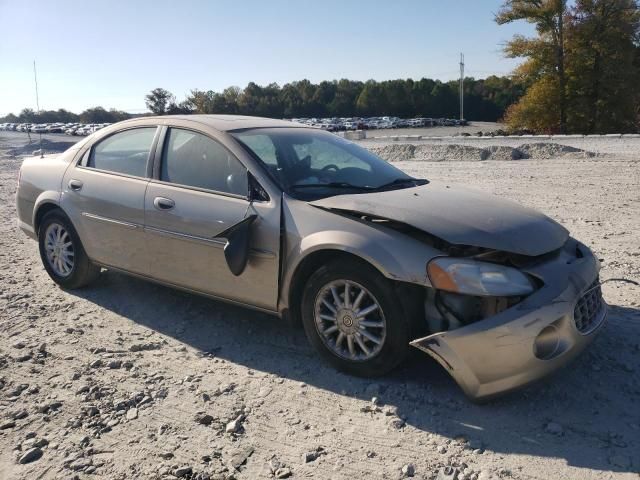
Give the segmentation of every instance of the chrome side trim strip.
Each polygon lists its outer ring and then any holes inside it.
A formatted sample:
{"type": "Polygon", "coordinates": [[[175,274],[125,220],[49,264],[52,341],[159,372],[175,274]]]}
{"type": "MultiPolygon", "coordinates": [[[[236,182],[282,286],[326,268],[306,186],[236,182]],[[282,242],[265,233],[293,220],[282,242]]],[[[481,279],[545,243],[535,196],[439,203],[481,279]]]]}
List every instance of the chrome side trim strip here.
{"type": "Polygon", "coordinates": [[[106,223],[115,224],[126,228],[133,229],[137,229],[141,227],[141,225],[133,223],[127,222],[122,221],[93,214],[86,212],[82,212],[82,216],[83,216],[92,220],[106,223]]]}
{"type": "MultiPolygon", "coordinates": [[[[145,231],[167,237],[171,237],[198,243],[202,243],[219,248],[224,248],[226,244],[226,240],[221,238],[210,238],[172,231],[148,226],[144,226],[145,231]]],[[[250,251],[250,255],[254,257],[269,259],[275,258],[277,256],[272,252],[267,250],[252,248],[250,251]]]]}
{"type": "Polygon", "coordinates": [[[173,237],[185,240],[192,241],[199,243],[203,243],[214,246],[220,248],[224,248],[226,241],[222,239],[214,238],[209,238],[198,236],[162,229],[157,228],[155,227],[145,226],[143,230],[163,236],[173,237]]]}

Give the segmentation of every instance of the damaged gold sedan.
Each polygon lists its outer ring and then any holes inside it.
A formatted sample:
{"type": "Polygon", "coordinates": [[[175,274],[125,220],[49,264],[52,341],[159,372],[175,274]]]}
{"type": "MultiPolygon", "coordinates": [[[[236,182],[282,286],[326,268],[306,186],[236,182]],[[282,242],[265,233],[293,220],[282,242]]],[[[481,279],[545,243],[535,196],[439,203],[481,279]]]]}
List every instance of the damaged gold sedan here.
{"type": "Polygon", "coordinates": [[[484,399],[521,387],[552,372],[579,354],[604,324],[607,310],[598,281],[599,262],[587,247],[569,236],[567,230],[546,216],[503,199],[409,176],[357,145],[332,134],[289,122],[249,117],[196,115],[141,118],[117,124],[99,131],[57,157],[27,159],[22,165],[17,195],[18,222],[23,231],[38,241],[43,264],[52,279],[65,288],[79,288],[94,280],[102,268],[114,269],[164,284],[301,321],[311,345],[336,368],[357,375],[373,376],[386,373],[403,361],[412,345],[434,357],[472,399],[484,399]]]}

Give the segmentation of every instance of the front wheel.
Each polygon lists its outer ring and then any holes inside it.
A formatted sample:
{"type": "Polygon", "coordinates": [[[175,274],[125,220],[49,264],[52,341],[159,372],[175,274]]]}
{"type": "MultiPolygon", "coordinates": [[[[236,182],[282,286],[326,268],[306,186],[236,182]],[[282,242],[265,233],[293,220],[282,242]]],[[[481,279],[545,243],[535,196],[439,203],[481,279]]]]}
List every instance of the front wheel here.
{"type": "Polygon", "coordinates": [[[90,261],[74,228],[66,216],[59,210],[53,210],[45,215],[38,230],[39,249],[42,262],[48,274],[56,283],[65,288],[74,289],[90,284],[99,274],[100,268],[90,261]]]}
{"type": "Polygon", "coordinates": [[[393,284],[372,267],[360,262],[344,261],[331,263],[318,269],[309,279],[302,300],[302,319],[307,338],[325,360],[341,371],[360,376],[377,376],[388,372],[402,362],[409,349],[409,329],[395,292],[393,284]]]}

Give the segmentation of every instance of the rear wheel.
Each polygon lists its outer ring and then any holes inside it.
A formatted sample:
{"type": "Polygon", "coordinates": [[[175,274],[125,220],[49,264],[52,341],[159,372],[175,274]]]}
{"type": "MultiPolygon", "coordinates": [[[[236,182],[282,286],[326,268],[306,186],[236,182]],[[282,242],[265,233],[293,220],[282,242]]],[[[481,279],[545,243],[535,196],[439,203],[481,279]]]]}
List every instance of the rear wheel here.
{"type": "Polygon", "coordinates": [[[403,361],[409,349],[409,330],[392,283],[385,278],[375,269],[361,262],[343,260],[321,267],[309,278],[302,300],[302,319],[307,337],[323,358],[338,369],[354,375],[375,376],[385,374],[403,361]]]}
{"type": "Polygon", "coordinates": [[[41,222],[38,232],[39,247],[41,259],[48,274],[56,283],[65,288],[72,289],[83,287],[92,282],[99,274],[100,268],[91,262],[87,256],[75,230],[66,216],[59,210],[53,210],[45,215],[41,222]]]}

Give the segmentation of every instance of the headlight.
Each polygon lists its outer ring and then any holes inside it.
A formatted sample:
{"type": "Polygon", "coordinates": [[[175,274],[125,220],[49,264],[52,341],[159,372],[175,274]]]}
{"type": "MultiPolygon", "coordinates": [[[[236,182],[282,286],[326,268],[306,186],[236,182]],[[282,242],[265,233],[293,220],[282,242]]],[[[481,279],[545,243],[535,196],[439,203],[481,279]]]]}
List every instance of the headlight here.
{"type": "Polygon", "coordinates": [[[517,296],[528,295],[534,291],[534,285],[528,277],[514,268],[466,259],[447,257],[438,257],[431,261],[426,268],[432,285],[437,289],[464,294],[480,296],[517,296]]]}

